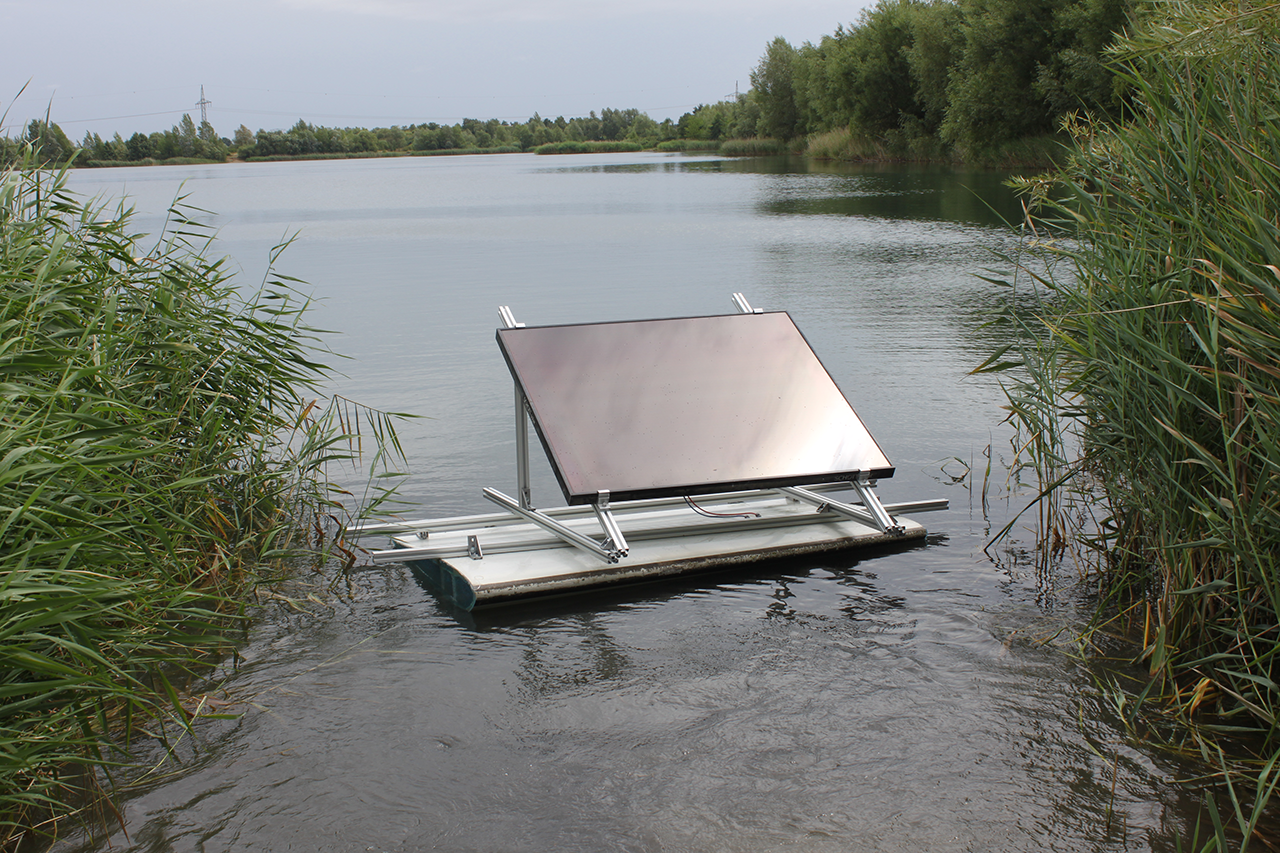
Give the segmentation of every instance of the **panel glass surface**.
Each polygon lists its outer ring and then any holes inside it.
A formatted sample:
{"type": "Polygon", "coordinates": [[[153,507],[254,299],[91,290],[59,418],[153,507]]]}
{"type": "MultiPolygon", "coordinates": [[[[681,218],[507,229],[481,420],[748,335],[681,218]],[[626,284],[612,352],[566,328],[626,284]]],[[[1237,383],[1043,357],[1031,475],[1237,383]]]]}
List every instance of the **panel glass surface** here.
{"type": "Polygon", "coordinates": [[[595,502],[599,490],[608,490],[612,500],[699,494],[745,488],[843,481],[866,475],[876,478],[892,476],[892,466],[786,312],[501,329],[496,336],[513,375],[529,400],[534,423],[569,503],[595,502]]]}

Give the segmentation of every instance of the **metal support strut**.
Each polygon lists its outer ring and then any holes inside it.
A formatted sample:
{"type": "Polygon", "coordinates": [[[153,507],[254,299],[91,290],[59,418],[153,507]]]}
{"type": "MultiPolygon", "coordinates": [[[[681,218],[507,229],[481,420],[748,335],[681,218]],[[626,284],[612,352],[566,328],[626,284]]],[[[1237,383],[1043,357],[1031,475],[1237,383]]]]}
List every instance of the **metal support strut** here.
{"type": "Polygon", "coordinates": [[[602,544],[575,531],[545,514],[533,509],[525,509],[509,496],[490,488],[483,488],[484,497],[513,513],[538,525],[571,544],[609,563],[616,563],[628,554],[624,542],[622,550],[617,547],[617,542],[608,540],[602,544]]]}
{"type": "Polygon", "coordinates": [[[606,536],[604,547],[617,552],[620,557],[625,557],[629,552],[629,548],[621,529],[609,508],[609,491],[599,489],[597,502],[592,506],[606,536]]]}
{"type": "MultiPolygon", "coordinates": [[[[624,536],[609,508],[609,491],[600,491],[594,509],[605,536],[604,542],[600,543],[571,529],[536,509],[532,503],[530,474],[528,430],[530,413],[528,399],[517,381],[514,398],[516,437],[517,500],[488,487],[482,490],[486,498],[513,513],[529,520],[569,543],[610,563],[615,563],[628,555],[629,549],[624,536]]],[[[499,306],[498,313],[504,329],[524,328],[525,324],[516,321],[509,306],[499,306]]]]}
{"type": "Polygon", "coordinates": [[[866,481],[854,481],[852,485],[863,501],[862,507],[840,502],[800,487],[781,487],[777,491],[793,498],[813,505],[822,510],[828,509],[852,519],[869,525],[881,532],[891,536],[901,536],[906,530],[892,518],[866,481]]]}
{"type": "MultiPolygon", "coordinates": [[[[517,497],[520,506],[526,509],[533,509],[530,480],[528,428],[528,400],[517,381],[515,385],[515,405],[517,497]]],[[[523,328],[525,324],[517,322],[509,306],[500,306],[498,311],[504,329],[523,328]]]]}

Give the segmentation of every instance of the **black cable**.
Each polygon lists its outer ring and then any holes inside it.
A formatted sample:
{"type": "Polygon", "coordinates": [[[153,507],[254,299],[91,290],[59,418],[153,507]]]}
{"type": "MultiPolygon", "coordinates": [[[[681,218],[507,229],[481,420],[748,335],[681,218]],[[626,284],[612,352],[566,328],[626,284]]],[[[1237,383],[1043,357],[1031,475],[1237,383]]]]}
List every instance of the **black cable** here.
{"type": "Polygon", "coordinates": [[[704,516],[714,518],[761,518],[759,513],[751,511],[739,513],[718,513],[707,510],[699,506],[688,496],[683,497],[688,506],[696,512],[704,516]]]}

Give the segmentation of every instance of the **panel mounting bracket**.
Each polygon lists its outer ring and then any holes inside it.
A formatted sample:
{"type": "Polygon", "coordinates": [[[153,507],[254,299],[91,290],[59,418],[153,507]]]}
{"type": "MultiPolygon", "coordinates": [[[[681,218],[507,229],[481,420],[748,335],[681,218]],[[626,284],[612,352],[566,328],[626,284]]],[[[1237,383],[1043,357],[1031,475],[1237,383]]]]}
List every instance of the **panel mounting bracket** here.
{"type": "Polygon", "coordinates": [[[811,504],[821,511],[832,511],[868,525],[889,536],[901,536],[905,531],[904,527],[896,522],[887,512],[877,496],[866,481],[854,481],[852,485],[861,498],[863,505],[859,506],[838,501],[828,496],[824,496],[800,487],[780,487],[777,491],[791,498],[811,504]]]}
{"type": "Polygon", "coordinates": [[[621,529],[611,511],[609,504],[609,491],[599,489],[597,501],[593,506],[596,515],[606,536],[604,547],[618,553],[620,557],[625,557],[629,552],[629,548],[621,529]]]}
{"type": "MultiPolygon", "coordinates": [[[[609,563],[616,563],[627,554],[624,540],[622,549],[617,548],[617,542],[609,538],[602,544],[570,528],[538,510],[522,507],[517,501],[502,493],[490,488],[483,488],[484,497],[509,511],[534,523],[572,545],[609,563]]],[[[616,529],[616,524],[610,514],[608,517],[616,529]]],[[[617,529],[617,534],[621,537],[621,532],[617,529]]]]}

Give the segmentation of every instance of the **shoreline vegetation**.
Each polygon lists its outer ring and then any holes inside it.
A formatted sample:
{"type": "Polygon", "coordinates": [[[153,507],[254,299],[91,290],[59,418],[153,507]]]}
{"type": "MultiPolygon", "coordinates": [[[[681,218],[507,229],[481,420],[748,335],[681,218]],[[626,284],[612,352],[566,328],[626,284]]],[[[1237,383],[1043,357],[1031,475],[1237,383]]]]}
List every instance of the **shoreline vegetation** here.
{"type": "Polygon", "coordinates": [[[1190,850],[1277,848],[1274,796],[1280,781],[1280,311],[1280,3],[1169,1],[1149,23],[1117,43],[1110,57],[1132,106],[1122,122],[1075,121],[1071,155],[1053,174],[1020,182],[1033,206],[1027,264],[1011,256],[1010,293],[1036,305],[1034,322],[1010,309],[1006,319],[1019,340],[995,352],[978,371],[1009,371],[1005,384],[1022,464],[1039,476],[1039,557],[1047,565],[1072,551],[1099,608],[1085,646],[1098,658],[1114,637],[1139,652],[1099,687],[1134,743],[1171,749],[1205,761],[1205,818],[1190,850]]]}
{"type": "Polygon", "coordinates": [[[52,163],[88,167],[527,152],[545,154],[643,150],[712,152],[725,156],[794,155],[859,162],[912,162],[1027,169],[1048,167],[1059,161],[1070,139],[1061,130],[1063,120],[1076,113],[1113,121],[1127,109],[1131,87],[1115,75],[1105,55],[1120,33],[1154,14],[1161,4],[1124,0],[880,0],[852,24],[797,47],[778,37],[771,42],[750,75],[750,90],[660,122],[638,109],[606,109],[576,118],[531,116],[525,123],[467,118],[452,126],[433,122],[376,128],[331,128],[300,121],[287,130],[252,130],[242,124],[230,137],[220,136],[208,122],[197,123],[187,114],[171,130],[104,138],[90,131],[76,144],[50,119],[30,121],[21,140],[0,139],[0,164],[12,161],[22,141],[36,145],[52,163]]]}
{"type": "MultiPolygon", "coordinates": [[[[57,835],[64,819],[108,820],[113,774],[129,765],[131,741],[143,736],[172,745],[196,720],[218,714],[192,685],[233,643],[260,586],[321,563],[355,559],[340,533],[357,499],[331,483],[329,472],[358,460],[356,432],[378,446],[370,463],[376,471],[397,452],[393,417],[319,393],[326,368],[321,334],[305,322],[308,301],[274,265],[282,245],[272,251],[272,268],[259,288],[241,288],[213,252],[212,237],[175,202],[167,230],[145,246],[130,230],[129,208],[86,206],[66,189],[67,170],[41,170],[39,150],[28,148],[19,162],[0,173],[0,504],[0,798],[0,850],[36,849],[57,835]]],[[[371,509],[394,490],[374,488],[363,501],[371,509]]]]}
{"type": "Polygon", "coordinates": [[[75,168],[110,168],[177,165],[215,165],[240,162],[246,163],[425,157],[530,153],[545,155],[611,153],[651,151],[666,153],[705,154],[733,157],[797,156],[816,160],[861,163],[910,163],[1024,170],[1050,168],[1063,159],[1071,142],[1067,134],[1055,134],[1006,142],[965,159],[953,153],[905,148],[884,140],[869,140],[846,129],[822,132],[790,144],[779,139],[757,137],[716,140],[673,138],[650,145],[634,141],[568,141],[544,143],[528,151],[518,146],[474,147],[419,150],[309,152],[296,154],[281,153],[243,157],[231,155],[219,160],[202,157],[143,158],[138,160],[116,159],[87,159],[80,154],[65,165],[75,168]]]}

